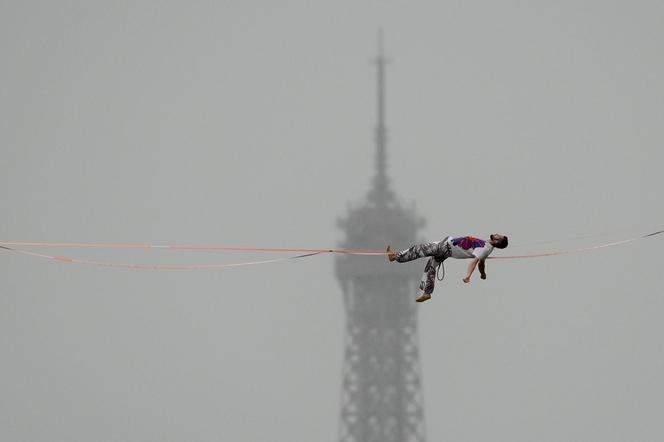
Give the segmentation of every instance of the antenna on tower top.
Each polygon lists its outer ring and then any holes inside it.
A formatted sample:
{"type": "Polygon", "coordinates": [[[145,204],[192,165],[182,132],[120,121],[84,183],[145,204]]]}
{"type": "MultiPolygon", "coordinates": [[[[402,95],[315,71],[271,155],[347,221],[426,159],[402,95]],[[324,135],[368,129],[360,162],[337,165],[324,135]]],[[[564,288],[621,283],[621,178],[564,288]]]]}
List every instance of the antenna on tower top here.
{"type": "Polygon", "coordinates": [[[378,51],[379,57],[382,57],[384,55],[383,46],[383,29],[381,28],[379,28],[378,33],[378,51]]]}
{"type": "Polygon", "coordinates": [[[375,130],[376,155],[375,159],[376,163],[376,174],[374,178],[374,185],[370,195],[370,200],[374,202],[379,206],[383,207],[390,201],[394,199],[394,196],[389,188],[389,180],[387,176],[387,130],[385,124],[385,67],[387,61],[384,54],[384,44],[383,29],[378,29],[378,54],[374,62],[377,69],[377,122],[375,130]]]}

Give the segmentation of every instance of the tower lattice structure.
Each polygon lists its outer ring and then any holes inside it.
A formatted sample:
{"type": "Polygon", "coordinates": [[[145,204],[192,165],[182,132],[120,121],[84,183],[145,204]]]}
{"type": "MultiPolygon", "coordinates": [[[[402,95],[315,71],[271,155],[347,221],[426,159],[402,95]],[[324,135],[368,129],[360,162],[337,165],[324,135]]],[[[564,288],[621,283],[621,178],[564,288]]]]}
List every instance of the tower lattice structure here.
{"type": "MultiPolygon", "coordinates": [[[[416,303],[414,297],[417,284],[417,273],[413,273],[413,267],[391,264],[384,260],[353,256],[340,256],[336,261],[336,274],[342,289],[346,316],[339,438],[341,442],[425,442],[425,433],[416,303]]],[[[381,46],[375,62],[378,78],[375,173],[371,189],[362,205],[351,209],[339,223],[346,236],[341,245],[347,247],[372,249],[389,243],[399,246],[409,246],[416,242],[418,228],[424,223],[415,214],[414,207],[406,208],[400,203],[391,189],[386,164],[387,131],[385,125],[385,59],[381,46]]]]}

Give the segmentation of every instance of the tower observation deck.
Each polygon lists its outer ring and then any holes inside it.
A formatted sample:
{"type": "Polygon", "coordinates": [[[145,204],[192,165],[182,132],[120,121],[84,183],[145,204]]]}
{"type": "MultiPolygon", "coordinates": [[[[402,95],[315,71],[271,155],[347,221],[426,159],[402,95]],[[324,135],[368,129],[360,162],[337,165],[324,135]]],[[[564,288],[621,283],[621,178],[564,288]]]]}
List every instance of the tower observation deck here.
{"type": "MultiPolygon", "coordinates": [[[[346,316],[339,438],[340,442],[425,442],[425,433],[417,325],[417,305],[414,301],[418,275],[411,266],[390,265],[388,261],[355,256],[340,256],[335,260],[336,274],[342,289],[346,316]]],[[[414,207],[404,208],[392,191],[387,173],[387,130],[385,124],[385,60],[381,42],[375,64],[377,71],[377,124],[375,129],[376,167],[371,189],[362,205],[351,209],[339,225],[345,235],[341,245],[345,247],[374,249],[390,243],[398,247],[410,246],[416,242],[418,229],[424,222],[415,215],[414,207]]]]}

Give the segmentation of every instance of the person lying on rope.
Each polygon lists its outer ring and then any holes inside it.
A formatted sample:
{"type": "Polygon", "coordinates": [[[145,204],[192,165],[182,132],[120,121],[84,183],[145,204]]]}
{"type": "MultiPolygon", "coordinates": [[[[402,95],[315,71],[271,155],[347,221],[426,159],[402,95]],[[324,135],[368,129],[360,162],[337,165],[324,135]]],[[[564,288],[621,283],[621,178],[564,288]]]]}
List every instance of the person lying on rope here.
{"type": "Polygon", "coordinates": [[[479,270],[481,279],[486,279],[485,260],[492,252],[494,248],[505,249],[509,243],[506,235],[492,233],[488,241],[471,236],[455,237],[450,236],[439,242],[418,244],[401,251],[394,251],[389,244],[386,250],[389,262],[408,262],[426,256],[430,257],[426,264],[419,288],[422,292],[415,302],[423,302],[430,299],[433,292],[438,268],[442,265],[443,261],[449,257],[459,259],[472,259],[468,266],[466,276],[462,279],[466,283],[470,282],[471,276],[477,266],[479,270]]]}

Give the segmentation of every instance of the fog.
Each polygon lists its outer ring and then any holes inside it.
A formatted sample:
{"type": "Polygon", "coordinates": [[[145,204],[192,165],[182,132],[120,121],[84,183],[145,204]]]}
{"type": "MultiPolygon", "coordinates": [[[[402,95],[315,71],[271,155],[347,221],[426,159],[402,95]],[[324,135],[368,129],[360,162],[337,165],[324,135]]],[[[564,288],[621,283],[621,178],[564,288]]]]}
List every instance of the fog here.
{"type": "MultiPolygon", "coordinates": [[[[421,239],[438,240],[450,234],[508,233],[511,246],[495,256],[587,246],[637,236],[662,228],[664,61],[664,5],[657,2],[573,1],[547,2],[319,1],[187,2],[0,1],[0,201],[0,240],[220,244],[274,247],[334,247],[343,237],[336,222],[369,191],[374,168],[375,73],[370,61],[376,56],[378,29],[384,29],[387,72],[388,173],[397,194],[427,220],[421,239]]],[[[70,265],[4,252],[0,254],[0,439],[8,441],[335,441],[338,437],[344,314],[331,256],[247,268],[180,272],[127,270],[70,265]]],[[[621,246],[559,257],[487,263],[488,279],[462,283],[465,262],[446,262],[447,276],[430,301],[418,307],[427,435],[428,441],[662,441],[664,292],[660,276],[662,236],[621,246]]],[[[129,262],[225,262],[266,257],[213,253],[70,251],[75,256],[129,262]]]]}

